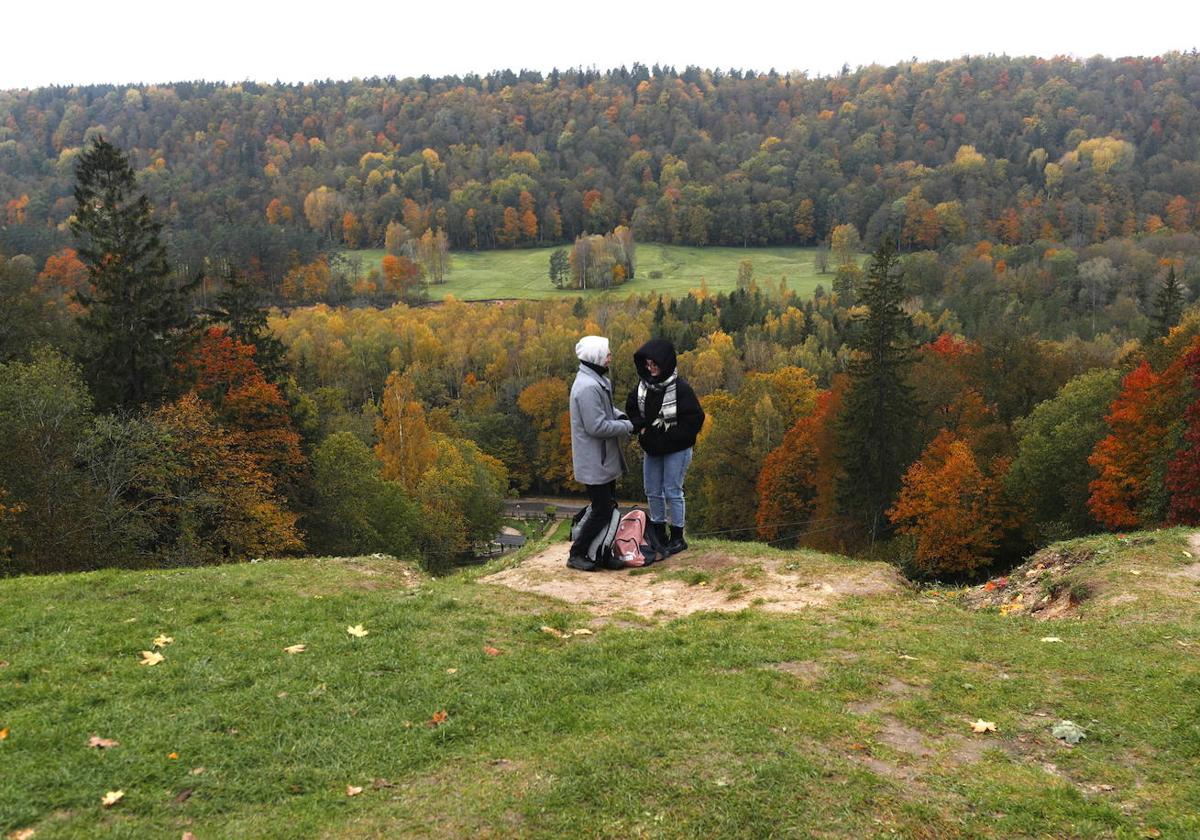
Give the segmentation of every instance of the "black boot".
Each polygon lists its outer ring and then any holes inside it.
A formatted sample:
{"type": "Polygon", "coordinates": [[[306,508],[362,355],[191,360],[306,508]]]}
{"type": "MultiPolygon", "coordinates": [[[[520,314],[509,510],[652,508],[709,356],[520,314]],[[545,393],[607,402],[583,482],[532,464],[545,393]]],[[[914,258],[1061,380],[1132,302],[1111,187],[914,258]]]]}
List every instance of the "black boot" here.
{"type": "Polygon", "coordinates": [[[667,524],[664,522],[651,522],[651,539],[652,547],[659,553],[665,556],[666,552],[666,547],[669,541],[667,530],[667,524]]]}
{"type": "Polygon", "coordinates": [[[684,526],[670,526],[670,540],[665,548],[668,555],[673,555],[686,550],[688,546],[684,538],[684,526]]]}

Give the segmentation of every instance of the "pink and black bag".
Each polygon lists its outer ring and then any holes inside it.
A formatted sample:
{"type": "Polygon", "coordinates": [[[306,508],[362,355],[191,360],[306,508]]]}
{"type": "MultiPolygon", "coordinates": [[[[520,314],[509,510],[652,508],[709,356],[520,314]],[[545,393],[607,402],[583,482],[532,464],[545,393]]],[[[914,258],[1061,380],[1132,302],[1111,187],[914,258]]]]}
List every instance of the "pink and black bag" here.
{"type": "Polygon", "coordinates": [[[649,521],[646,511],[636,508],[621,516],[612,547],[612,553],[615,563],[627,568],[646,567],[660,558],[660,554],[656,549],[650,536],[649,521]]]}

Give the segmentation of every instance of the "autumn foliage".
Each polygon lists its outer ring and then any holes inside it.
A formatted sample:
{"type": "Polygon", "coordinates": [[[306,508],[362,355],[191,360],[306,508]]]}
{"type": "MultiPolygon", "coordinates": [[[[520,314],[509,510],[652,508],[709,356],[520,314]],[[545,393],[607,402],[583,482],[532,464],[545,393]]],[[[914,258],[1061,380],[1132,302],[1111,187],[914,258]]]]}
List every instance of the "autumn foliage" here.
{"type": "Polygon", "coordinates": [[[141,492],[156,500],[158,541],[164,548],[166,562],[190,564],[208,560],[235,559],[284,552],[299,548],[302,543],[296,525],[297,516],[286,509],[270,475],[262,468],[259,458],[244,448],[238,436],[221,426],[214,411],[195,393],[190,393],[159,409],[150,417],[154,426],[168,437],[170,446],[163,461],[141,478],[141,492]]]}
{"type": "Polygon", "coordinates": [[[981,468],[967,441],[944,429],[906,472],[898,499],[887,513],[899,532],[916,538],[915,565],[922,574],[932,575],[968,572],[988,563],[1003,534],[1003,518],[1000,483],[981,468]]]}
{"type": "Polygon", "coordinates": [[[1183,357],[1183,369],[1191,381],[1191,401],[1184,412],[1183,421],[1184,429],[1181,448],[1174,454],[1167,468],[1166,486],[1170,496],[1168,523],[1195,525],[1200,523],[1200,344],[1194,344],[1192,349],[1183,357]]]}
{"type": "Polygon", "coordinates": [[[235,436],[236,446],[250,455],[282,485],[295,479],[306,462],[300,448],[300,439],[292,424],[289,407],[276,385],[267,381],[255,361],[255,347],[236,340],[221,327],[211,327],[181,365],[184,381],[190,381],[194,393],[210,405],[218,418],[235,436]]]}

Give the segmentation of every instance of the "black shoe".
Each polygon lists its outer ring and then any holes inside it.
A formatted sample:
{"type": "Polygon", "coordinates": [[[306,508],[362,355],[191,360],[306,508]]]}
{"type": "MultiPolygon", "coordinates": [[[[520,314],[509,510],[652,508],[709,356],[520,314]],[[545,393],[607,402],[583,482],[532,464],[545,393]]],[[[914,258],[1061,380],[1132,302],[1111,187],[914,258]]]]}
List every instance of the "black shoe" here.
{"type": "Polygon", "coordinates": [[[679,553],[687,549],[688,545],[684,538],[684,527],[677,527],[672,525],[670,529],[670,539],[666,546],[665,551],[668,556],[679,553]]]}
{"type": "Polygon", "coordinates": [[[626,569],[625,563],[612,551],[608,551],[601,564],[604,569],[613,571],[626,569]]]}
{"type": "Polygon", "coordinates": [[[566,564],[568,568],[585,572],[595,572],[598,568],[598,564],[584,556],[570,555],[566,564]]]}

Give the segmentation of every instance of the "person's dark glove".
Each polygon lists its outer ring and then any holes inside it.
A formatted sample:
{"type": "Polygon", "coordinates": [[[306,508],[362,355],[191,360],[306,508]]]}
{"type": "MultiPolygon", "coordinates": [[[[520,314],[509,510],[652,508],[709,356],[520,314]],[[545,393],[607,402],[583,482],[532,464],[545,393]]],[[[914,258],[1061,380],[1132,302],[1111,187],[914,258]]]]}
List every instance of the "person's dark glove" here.
{"type": "Polygon", "coordinates": [[[628,417],[629,421],[633,424],[633,429],[634,433],[639,433],[645,428],[647,424],[644,418],[639,416],[634,417],[628,417]]]}

